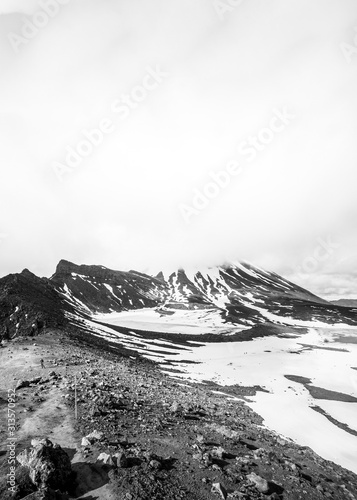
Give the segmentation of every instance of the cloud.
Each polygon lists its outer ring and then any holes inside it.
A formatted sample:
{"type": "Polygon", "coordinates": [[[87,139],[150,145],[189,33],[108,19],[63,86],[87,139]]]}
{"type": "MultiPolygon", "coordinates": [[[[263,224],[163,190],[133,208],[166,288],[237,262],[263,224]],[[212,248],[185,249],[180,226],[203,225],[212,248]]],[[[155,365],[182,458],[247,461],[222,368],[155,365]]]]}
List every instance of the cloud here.
{"type": "Polygon", "coordinates": [[[39,8],[39,4],[38,0],[0,0],[0,14],[19,13],[27,14],[31,14],[35,12],[39,8]]]}
{"type": "MultiPolygon", "coordinates": [[[[59,258],[120,268],[156,269],[197,263],[207,265],[230,259],[245,259],[283,273],[295,266],[313,249],[317,238],[338,232],[351,254],[354,247],[347,237],[356,230],[355,169],[356,148],[355,135],[357,61],[348,65],[338,45],[343,41],[353,41],[356,6],[352,1],[298,1],[244,2],[220,20],[211,2],[181,0],[123,1],[72,0],[15,55],[7,37],[10,30],[21,33],[23,17],[19,14],[27,3],[3,2],[0,7],[13,16],[0,16],[0,52],[6,77],[0,84],[0,133],[5,145],[0,154],[4,169],[0,207],[5,216],[0,224],[0,232],[10,234],[1,247],[0,274],[29,267],[40,274],[51,274],[59,258]],[[83,130],[96,129],[103,118],[112,119],[116,130],[60,183],[53,171],[53,162],[65,162],[67,147],[75,148],[84,139],[83,130]],[[210,180],[210,172],[223,171],[228,161],[238,161],[244,170],[186,225],[178,207],[191,204],[196,189],[200,191],[210,180]],[[122,120],[112,112],[113,103],[142,83],[148,68],[159,66],[170,75],[122,120]],[[296,118],[268,144],[263,144],[252,162],[239,152],[239,145],[268,127],[276,109],[289,108],[296,118]]],[[[26,10],[29,20],[36,10],[26,10]]]]}

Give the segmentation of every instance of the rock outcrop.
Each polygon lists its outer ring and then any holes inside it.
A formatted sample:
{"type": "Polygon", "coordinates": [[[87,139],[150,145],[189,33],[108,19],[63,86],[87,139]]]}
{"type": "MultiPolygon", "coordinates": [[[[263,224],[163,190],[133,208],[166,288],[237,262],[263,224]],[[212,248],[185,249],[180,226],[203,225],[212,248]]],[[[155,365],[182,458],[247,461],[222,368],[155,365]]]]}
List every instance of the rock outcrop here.
{"type": "Polygon", "coordinates": [[[66,491],[68,488],[68,483],[72,472],[70,459],[67,454],[58,444],[54,444],[48,439],[32,440],[32,448],[29,452],[25,450],[17,456],[17,460],[21,465],[29,470],[29,476],[33,484],[40,490],[47,488],[54,490],[66,491]]]}

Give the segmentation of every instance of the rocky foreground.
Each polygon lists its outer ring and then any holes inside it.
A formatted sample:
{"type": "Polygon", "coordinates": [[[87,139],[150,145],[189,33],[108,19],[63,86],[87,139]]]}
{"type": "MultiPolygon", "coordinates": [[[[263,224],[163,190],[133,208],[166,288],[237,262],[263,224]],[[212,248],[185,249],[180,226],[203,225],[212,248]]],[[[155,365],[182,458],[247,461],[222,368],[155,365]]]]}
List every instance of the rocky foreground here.
{"type": "Polygon", "coordinates": [[[16,387],[16,457],[15,488],[10,492],[8,438],[7,424],[1,427],[0,475],[0,499],[64,499],[69,498],[141,500],[266,499],[357,499],[357,475],[321,458],[308,448],[301,447],[265,429],[261,418],[245,405],[244,399],[258,389],[234,387],[234,391],[215,387],[186,383],[165,376],[151,363],[94,347],[70,336],[52,332],[34,339],[22,338],[6,343],[0,351],[1,421],[6,423],[8,389],[16,387]],[[46,368],[41,368],[41,358],[46,368]]]}

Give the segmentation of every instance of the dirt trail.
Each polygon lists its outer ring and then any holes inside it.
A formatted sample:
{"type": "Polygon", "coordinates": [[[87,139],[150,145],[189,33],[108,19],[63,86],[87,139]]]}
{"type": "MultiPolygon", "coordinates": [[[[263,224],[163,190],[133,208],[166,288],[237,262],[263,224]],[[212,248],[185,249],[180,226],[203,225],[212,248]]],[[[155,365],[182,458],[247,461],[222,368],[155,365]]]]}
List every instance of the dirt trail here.
{"type": "MultiPolygon", "coordinates": [[[[82,436],[74,429],[75,423],[74,412],[65,403],[64,397],[66,393],[64,382],[54,383],[52,387],[40,392],[41,401],[34,402],[34,396],[37,392],[37,386],[28,387],[16,392],[16,453],[28,448],[33,438],[48,438],[53,442],[59,444],[70,456],[73,468],[77,472],[78,484],[77,495],[73,498],[99,498],[105,500],[113,500],[112,496],[107,490],[105,479],[100,468],[87,463],[80,450],[82,436]]],[[[0,351],[0,389],[1,403],[0,410],[2,426],[0,432],[0,474],[6,473],[6,449],[8,436],[6,431],[7,413],[6,399],[8,390],[15,388],[18,380],[29,380],[39,377],[47,378],[52,371],[64,376],[68,370],[63,364],[56,363],[56,360],[66,356],[68,349],[59,345],[60,339],[50,334],[39,338],[27,340],[22,340],[6,344],[0,351]],[[41,359],[44,360],[45,368],[41,368],[41,359]]],[[[72,375],[81,369],[82,365],[77,365],[68,369],[72,375]]]]}

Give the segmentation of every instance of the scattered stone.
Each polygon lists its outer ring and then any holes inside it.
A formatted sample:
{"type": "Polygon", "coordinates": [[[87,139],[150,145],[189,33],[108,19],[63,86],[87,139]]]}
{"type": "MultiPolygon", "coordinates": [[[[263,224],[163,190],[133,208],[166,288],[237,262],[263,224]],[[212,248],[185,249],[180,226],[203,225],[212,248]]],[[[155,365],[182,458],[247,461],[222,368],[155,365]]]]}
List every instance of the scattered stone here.
{"type": "Polygon", "coordinates": [[[18,390],[22,388],[29,387],[30,385],[30,381],[26,380],[19,380],[16,385],[16,388],[14,389],[18,390]]]}
{"type": "Polygon", "coordinates": [[[198,434],[196,438],[197,441],[202,444],[204,443],[204,436],[202,434],[198,434]]]}
{"type": "Polygon", "coordinates": [[[107,465],[114,465],[114,463],[110,455],[106,453],[103,452],[98,456],[97,461],[102,461],[107,465]]]}
{"type": "Polygon", "coordinates": [[[104,433],[96,430],[86,436],[86,438],[90,441],[94,443],[97,441],[101,441],[103,439],[104,435],[104,433]]]}
{"type": "Polygon", "coordinates": [[[91,446],[91,442],[87,437],[83,437],[81,442],[81,446],[85,447],[89,447],[91,446]]]}
{"type": "Polygon", "coordinates": [[[216,447],[212,449],[211,452],[212,457],[220,459],[223,459],[227,454],[223,447],[216,447]]]}
{"type": "Polygon", "coordinates": [[[210,467],[208,466],[212,465],[212,455],[208,452],[207,452],[203,454],[202,459],[207,467],[210,467]]]}
{"type": "Polygon", "coordinates": [[[231,429],[226,426],[215,424],[208,424],[207,427],[208,427],[212,430],[228,438],[233,439],[238,439],[242,435],[239,432],[231,429]]]}
{"type": "Polygon", "coordinates": [[[32,384],[37,384],[41,382],[42,378],[41,376],[37,377],[36,377],[30,380],[29,383],[32,384]]]}
{"type": "Polygon", "coordinates": [[[247,479],[254,484],[257,489],[262,493],[267,493],[269,490],[269,486],[267,481],[258,475],[253,472],[248,475],[247,474],[247,479]]]}
{"type": "Polygon", "coordinates": [[[178,413],[183,410],[183,408],[181,404],[177,402],[174,402],[170,408],[170,411],[173,413],[178,413]]]}
{"type": "Polygon", "coordinates": [[[227,496],[227,492],[225,488],[223,487],[221,483],[214,483],[212,486],[211,492],[219,494],[222,499],[225,500],[226,500],[227,496]]]}
{"type": "Polygon", "coordinates": [[[118,452],[113,455],[113,459],[115,463],[118,468],[127,468],[128,466],[128,460],[124,452],[118,452]]]}
{"type": "Polygon", "coordinates": [[[100,411],[97,405],[95,403],[91,408],[89,412],[89,413],[91,417],[95,417],[100,415],[100,411]]]}
{"type": "Polygon", "coordinates": [[[149,465],[152,469],[159,470],[162,468],[162,465],[160,461],[156,459],[154,459],[149,462],[149,465]]]}
{"type": "Polygon", "coordinates": [[[42,438],[33,438],[31,441],[31,446],[35,448],[37,446],[41,444],[42,440],[42,438]]]}
{"type": "Polygon", "coordinates": [[[104,436],[103,432],[102,432],[95,430],[94,431],[87,435],[86,438],[90,443],[90,444],[94,444],[97,440],[98,441],[102,440],[104,436]]]}
{"type": "Polygon", "coordinates": [[[248,499],[248,497],[243,493],[239,491],[235,491],[233,492],[228,494],[227,499],[228,500],[244,499],[248,499]]]}

